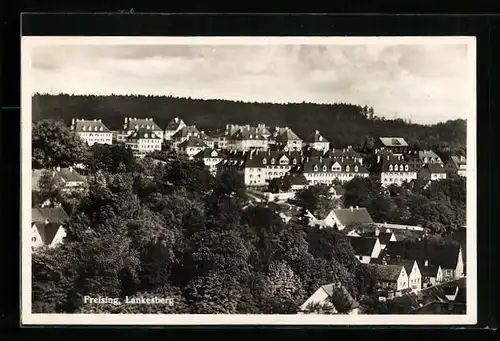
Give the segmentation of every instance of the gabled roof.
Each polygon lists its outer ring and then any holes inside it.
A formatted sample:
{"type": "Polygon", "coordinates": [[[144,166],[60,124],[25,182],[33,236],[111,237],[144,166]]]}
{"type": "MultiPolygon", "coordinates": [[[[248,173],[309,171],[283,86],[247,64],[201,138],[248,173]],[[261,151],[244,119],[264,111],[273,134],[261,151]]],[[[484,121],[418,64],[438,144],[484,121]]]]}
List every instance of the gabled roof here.
{"type": "Polygon", "coordinates": [[[205,148],[208,147],[205,142],[201,139],[200,138],[191,136],[186,140],[179,144],[178,148],[195,147],[201,147],[205,148]]]}
{"type": "Polygon", "coordinates": [[[294,131],[289,128],[284,128],[282,132],[277,135],[275,139],[276,139],[277,142],[298,141],[301,141],[301,139],[294,131]]]}
{"type": "Polygon", "coordinates": [[[216,150],[211,148],[206,148],[194,155],[194,158],[224,158],[225,156],[225,154],[221,151],[216,150]]]}
{"type": "Polygon", "coordinates": [[[57,207],[53,208],[45,207],[43,208],[32,208],[32,215],[31,219],[32,223],[44,223],[46,220],[50,223],[62,224],[66,222],[69,218],[67,214],[62,207],[57,207]]]}
{"type": "Polygon", "coordinates": [[[161,140],[161,138],[154,132],[155,130],[143,128],[139,128],[135,130],[130,134],[130,135],[126,137],[126,139],[131,140],[146,139],[150,139],[161,140]]]}
{"type": "Polygon", "coordinates": [[[439,269],[439,266],[433,265],[431,265],[425,266],[424,263],[420,263],[419,266],[420,271],[422,276],[425,277],[436,277],[438,273],[439,269]]]}
{"type": "Polygon", "coordinates": [[[166,130],[173,131],[177,130],[181,125],[184,125],[185,127],[185,124],[183,120],[177,117],[175,117],[167,124],[166,129],[166,130]]]}
{"type": "Polygon", "coordinates": [[[446,173],[444,167],[439,164],[435,163],[428,163],[422,168],[429,170],[430,173],[437,174],[442,174],[446,173]]]}
{"type": "Polygon", "coordinates": [[[312,156],[306,158],[303,163],[303,172],[308,173],[319,172],[317,173],[326,172],[330,172],[357,173],[368,173],[365,167],[352,159],[338,159],[328,158],[319,156],[312,156]],[[334,166],[340,166],[340,170],[335,170],[334,166]],[[357,172],[355,171],[357,166],[357,172]]]}
{"type": "Polygon", "coordinates": [[[366,208],[360,207],[362,208],[349,208],[337,209],[333,209],[333,212],[342,225],[346,226],[353,223],[368,224],[373,223],[373,220],[366,208]]]}
{"type": "Polygon", "coordinates": [[[102,123],[100,119],[98,120],[96,119],[92,120],[76,119],[74,123],[74,131],[77,132],[89,132],[106,133],[110,133],[110,130],[102,123]]]}
{"type": "Polygon", "coordinates": [[[311,143],[320,142],[329,143],[329,141],[324,138],[318,130],[315,130],[315,131],[309,134],[305,139],[305,141],[311,143]]]}
{"type": "Polygon", "coordinates": [[[450,159],[457,167],[458,168],[462,165],[466,165],[466,159],[465,157],[451,156],[450,159]]]}
{"type": "Polygon", "coordinates": [[[370,231],[370,232],[363,233],[363,236],[369,237],[378,237],[380,242],[380,243],[385,245],[388,244],[393,234],[392,232],[380,232],[377,236],[375,232],[370,231]]]}
{"type": "Polygon", "coordinates": [[[350,242],[355,254],[356,255],[367,256],[371,256],[373,250],[376,244],[377,240],[377,238],[358,237],[349,237],[350,242]]]}
{"type": "Polygon", "coordinates": [[[375,165],[375,170],[379,172],[406,172],[406,166],[408,166],[408,171],[413,171],[408,165],[408,161],[404,157],[395,155],[391,153],[380,153],[380,159],[376,166],[375,165]],[[398,170],[394,170],[394,165],[398,166],[398,170]],[[402,164],[404,170],[400,170],[399,168],[402,164]]]}
{"type": "Polygon", "coordinates": [[[240,129],[230,136],[229,140],[236,140],[240,141],[247,140],[257,140],[266,141],[267,139],[260,133],[254,130],[256,130],[257,129],[250,130],[240,129]]]}
{"type": "Polygon", "coordinates": [[[385,252],[392,258],[398,258],[415,260],[419,263],[423,263],[427,260],[429,265],[441,266],[444,269],[455,269],[457,265],[459,253],[461,249],[459,245],[449,244],[444,244],[440,245],[429,243],[425,240],[414,242],[401,241],[388,243],[385,252]]]}
{"type": "Polygon", "coordinates": [[[386,263],[389,265],[395,265],[402,266],[404,267],[407,274],[409,275],[411,272],[415,263],[415,261],[414,260],[402,259],[390,259],[390,258],[386,260],[386,263]]]}
{"type": "Polygon", "coordinates": [[[401,147],[408,146],[408,144],[405,140],[404,138],[398,137],[380,137],[379,139],[383,146],[388,147],[401,147]]]}
{"type": "Polygon", "coordinates": [[[371,264],[371,263],[367,265],[375,270],[378,280],[386,282],[396,282],[400,276],[401,272],[404,267],[399,265],[393,265],[375,264],[371,264]]]}
{"type": "Polygon", "coordinates": [[[338,149],[340,148],[333,148],[333,149],[326,152],[324,156],[329,157],[334,159],[349,158],[361,158],[361,154],[355,150],[351,147],[347,147],[349,148],[338,149]]]}
{"type": "Polygon", "coordinates": [[[441,159],[434,151],[430,150],[419,150],[417,154],[419,159],[423,161],[425,157],[426,158],[428,159],[432,159],[436,162],[442,162],[441,159]]]}
{"type": "Polygon", "coordinates": [[[299,174],[301,175],[294,175],[289,177],[290,181],[291,184],[296,186],[307,185],[308,185],[308,181],[307,180],[303,174],[299,174]]]}
{"type": "Polygon", "coordinates": [[[70,167],[66,168],[61,168],[58,170],[56,170],[56,174],[60,177],[66,182],[85,182],[86,178],[78,173],[74,168],[70,167]]]}
{"type": "Polygon", "coordinates": [[[197,127],[192,125],[190,126],[186,126],[182,128],[174,134],[172,135],[172,139],[176,139],[185,138],[189,136],[191,136],[200,137],[201,135],[200,131],[196,128],[197,127]]]}
{"type": "Polygon", "coordinates": [[[128,121],[124,124],[124,128],[127,130],[135,130],[141,128],[152,131],[162,131],[162,129],[156,124],[152,118],[127,118],[124,120],[128,121]]]}

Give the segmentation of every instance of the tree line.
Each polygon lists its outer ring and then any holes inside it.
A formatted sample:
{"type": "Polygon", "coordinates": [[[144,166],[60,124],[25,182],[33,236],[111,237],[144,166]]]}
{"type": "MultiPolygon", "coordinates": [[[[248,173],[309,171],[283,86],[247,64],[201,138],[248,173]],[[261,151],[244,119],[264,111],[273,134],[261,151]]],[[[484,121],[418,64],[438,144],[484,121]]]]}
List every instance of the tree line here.
{"type": "Polygon", "coordinates": [[[58,95],[34,94],[32,104],[32,120],[48,119],[60,119],[69,124],[72,118],[100,119],[112,129],[121,129],[125,117],[151,117],[163,129],[173,117],[180,117],[188,124],[196,125],[207,132],[220,132],[226,124],[252,124],[264,123],[271,126],[290,127],[304,138],[317,128],[337,148],[344,148],[350,145],[362,148],[366,143],[366,139],[375,139],[382,136],[403,136],[414,148],[429,149],[451,153],[464,153],[466,145],[466,120],[458,119],[432,125],[419,125],[400,119],[390,120],[377,115],[374,108],[346,103],[328,104],[300,103],[279,104],[218,100],[207,100],[162,96],[116,95],[106,96],[84,95],[78,96],[62,94],[58,95]]]}

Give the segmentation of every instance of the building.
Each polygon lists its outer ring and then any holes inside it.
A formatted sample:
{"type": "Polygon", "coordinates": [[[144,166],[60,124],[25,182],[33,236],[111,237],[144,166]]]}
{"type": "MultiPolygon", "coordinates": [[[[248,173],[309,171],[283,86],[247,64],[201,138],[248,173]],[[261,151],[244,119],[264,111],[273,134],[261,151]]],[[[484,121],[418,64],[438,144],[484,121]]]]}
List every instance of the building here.
{"type": "Polygon", "coordinates": [[[44,208],[32,208],[31,223],[31,244],[34,249],[43,246],[54,247],[62,243],[65,236],[66,236],[65,225],[69,219],[69,218],[63,208],[59,207],[53,208],[46,207],[44,208]]]}
{"type": "Polygon", "coordinates": [[[238,130],[227,138],[226,148],[229,150],[245,151],[254,150],[268,150],[268,141],[266,137],[260,133],[258,127],[257,129],[252,127],[247,126],[238,130]]]}
{"type": "Polygon", "coordinates": [[[94,144],[107,144],[111,145],[113,140],[113,133],[104,125],[100,119],[89,120],[79,119],[72,119],[71,130],[77,134],[87,145],[91,146],[94,144]]]}
{"type": "Polygon", "coordinates": [[[446,179],[446,172],[443,166],[439,164],[435,163],[428,163],[420,169],[417,174],[417,178],[425,182],[436,181],[446,179]]]}
{"type": "Polygon", "coordinates": [[[167,141],[171,140],[172,135],[173,135],[186,126],[185,122],[181,119],[178,117],[174,117],[167,125],[165,129],[164,135],[164,139],[167,141]]]}
{"type": "Polygon", "coordinates": [[[408,276],[405,269],[402,265],[375,264],[370,264],[376,275],[378,285],[384,289],[399,292],[408,288],[408,276]]]}
{"type": "Polygon", "coordinates": [[[123,127],[122,131],[125,136],[124,140],[134,132],[139,130],[150,133],[154,133],[158,137],[159,137],[161,141],[163,140],[164,132],[153,120],[152,118],[125,118],[123,127]]]}
{"type": "Polygon", "coordinates": [[[341,149],[335,148],[331,149],[333,150],[329,150],[322,156],[336,160],[352,160],[356,163],[363,165],[364,160],[361,154],[355,150],[354,150],[352,146],[347,146],[349,147],[341,149]]]}
{"type": "Polygon", "coordinates": [[[230,168],[234,168],[238,171],[243,172],[246,186],[267,186],[269,180],[276,178],[280,178],[286,175],[294,167],[300,164],[302,156],[299,152],[286,152],[272,151],[268,149],[267,151],[256,151],[252,150],[247,152],[233,151],[220,163],[219,169],[222,170],[230,168]]]}
{"type": "Polygon", "coordinates": [[[214,176],[218,175],[217,174],[217,165],[224,159],[225,155],[220,151],[210,148],[204,148],[204,149],[200,151],[196,154],[194,156],[195,159],[202,159],[205,165],[210,171],[210,173],[214,176]]]}
{"type": "Polygon", "coordinates": [[[318,157],[306,157],[300,170],[301,170],[308,181],[310,185],[321,184],[332,185],[338,183],[345,183],[357,177],[368,177],[369,173],[364,166],[351,159],[343,159],[337,160],[320,156],[318,157]]]}
{"type": "Polygon", "coordinates": [[[141,128],[136,129],[138,130],[134,130],[125,138],[125,145],[131,149],[136,156],[143,156],[149,153],[156,151],[161,151],[162,147],[162,137],[159,137],[158,134],[151,129],[141,128]]]}
{"type": "Polygon", "coordinates": [[[436,244],[428,242],[425,238],[422,240],[417,242],[405,241],[390,242],[384,251],[392,259],[405,259],[414,260],[418,263],[427,266],[441,266],[443,281],[457,279],[464,276],[464,264],[461,246],[454,244],[436,244]]]}
{"type": "Polygon", "coordinates": [[[270,137],[270,143],[275,145],[276,148],[287,151],[300,151],[302,148],[303,141],[293,130],[287,127],[283,128],[277,127],[274,132],[270,137]]]}
{"type": "Polygon", "coordinates": [[[300,174],[296,175],[292,175],[288,177],[291,186],[290,191],[295,193],[296,192],[305,188],[308,186],[308,182],[304,175],[303,174],[300,174]]]}
{"type": "Polygon", "coordinates": [[[178,152],[181,154],[187,155],[188,157],[192,157],[207,148],[209,148],[207,145],[201,138],[192,136],[178,145],[178,152]]]}
{"type": "Polygon", "coordinates": [[[382,186],[387,187],[394,184],[394,185],[401,186],[404,182],[409,183],[412,181],[417,179],[417,172],[410,170],[408,162],[401,155],[397,155],[383,152],[377,156],[377,163],[374,169],[375,173],[379,174],[382,186]]]}
{"type": "Polygon", "coordinates": [[[355,257],[362,263],[369,264],[372,259],[376,259],[380,256],[381,248],[380,242],[378,238],[358,237],[349,237],[350,243],[354,251],[355,257]]]}
{"type": "Polygon", "coordinates": [[[395,155],[401,156],[408,153],[409,147],[407,143],[404,138],[398,137],[380,137],[376,142],[376,152],[381,151],[388,151],[395,155]]]}
{"type": "Polygon", "coordinates": [[[197,128],[197,127],[193,125],[189,125],[182,128],[171,136],[170,140],[172,144],[173,149],[177,151],[177,146],[181,143],[187,140],[191,137],[196,137],[201,138],[202,134],[201,133],[197,128]]]}
{"type": "Polygon", "coordinates": [[[61,183],[62,187],[61,189],[66,192],[75,191],[81,191],[86,189],[87,184],[87,180],[84,176],[80,174],[72,167],[63,168],[57,167],[52,170],[32,170],[32,191],[39,191],[39,182],[42,175],[46,172],[57,178],[57,180],[61,183]]]}
{"type": "Polygon", "coordinates": [[[300,306],[299,314],[309,313],[320,313],[329,312],[333,314],[338,314],[340,309],[345,314],[354,315],[359,314],[359,303],[353,299],[352,295],[348,292],[346,288],[339,283],[333,283],[324,285],[319,288],[300,306]]]}
{"type": "Polygon", "coordinates": [[[443,278],[442,268],[438,264],[438,266],[433,265],[429,265],[427,260],[427,263],[420,263],[419,267],[422,275],[422,285],[424,288],[428,286],[433,286],[438,284],[442,282],[443,278]]]}
{"type": "Polygon", "coordinates": [[[407,160],[411,170],[415,170],[417,171],[427,164],[438,164],[444,167],[444,164],[442,160],[434,151],[430,150],[419,150],[415,151],[409,151],[405,156],[407,160]]]}
{"type": "Polygon", "coordinates": [[[421,290],[422,286],[422,275],[419,267],[416,261],[414,260],[390,259],[384,259],[382,264],[395,265],[400,265],[404,267],[406,272],[408,276],[408,288],[413,291],[417,291],[421,290]]]}
{"type": "Polygon", "coordinates": [[[324,138],[318,130],[316,130],[310,134],[306,137],[304,142],[306,146],[315,150],[326,152],[328,151],[330,146],[330,142],[324,138]]]}
{"type": "Polygon", "coordinates": [[[445,168],[446,172],[450,175],[457,175],[461,176],[466,177],[467,173],[467,168],[466,157],[464,156],[451,156],[448,160],[445,166],[445,168]]]}
{"type": "Polygon", "coordinates": [[[336,208],[332,210],[331,218],[335,227],[340,231],[351,225],[369,225],[374,223],[372,218],[366,208],[355,207],[343,208],[336,208]]]}
{"type": "Polygon", "coordinates": [[[389,242],[393,242],[397,241],[396,235],[391,231],[388,228],[385,232],[381,232],[379,228],[378,227],[372,232],[366,232],[361,234],[361,236],[366,237],[371,237],[369,238],[377,237],[379,240],[381,245],[381,249],[384,250],[389,242]]]}

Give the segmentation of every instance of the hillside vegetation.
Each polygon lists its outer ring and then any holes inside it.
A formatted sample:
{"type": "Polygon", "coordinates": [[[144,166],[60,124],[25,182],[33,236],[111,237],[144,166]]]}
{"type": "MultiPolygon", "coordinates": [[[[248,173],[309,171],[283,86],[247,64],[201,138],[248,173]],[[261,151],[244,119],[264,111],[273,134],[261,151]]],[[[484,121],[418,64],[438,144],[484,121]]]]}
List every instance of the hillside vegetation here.
{"type": "Polygon", "coordinates": [[[227,124],[252,124],[263,123],[273,126],[288,126],[303,137],[317,129],[338,148],[353,146],[363,146],[369,141],[381,136],[403,136],[413,147],[430,148],[442,152],[464,153],[466,145],[466,120],[459,119],[433,125],[425,125],[413,124],[401,119],[389,120],[377,116],[376,109],[346,103],[326,104],[301,103],[297,104],[245,103],[240,101],[212,100],[151,96],[100,96],[88,95],[84,96],[35,94],[33,98],[33,120],[50,118],[63,120],[69,124],[72,118],[100,119],[112,129],[120,129],[125,117],[153,118],[162,129],[175,116],[181,117],[188,124],[193,124],[208,132],[220,131],[227,124]]]}

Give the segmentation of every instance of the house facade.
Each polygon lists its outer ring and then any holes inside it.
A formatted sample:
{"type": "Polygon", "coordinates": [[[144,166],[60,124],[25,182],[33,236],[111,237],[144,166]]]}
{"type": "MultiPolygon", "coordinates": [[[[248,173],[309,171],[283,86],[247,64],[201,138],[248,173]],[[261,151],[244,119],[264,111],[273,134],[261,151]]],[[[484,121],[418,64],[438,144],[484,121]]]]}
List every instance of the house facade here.
{"type": "Polygon", "coordinates": [[[324,138],[318,130],[316,130],[310,134],[306,137],[304,142],[305,142],[306,147],[309,147],[315,150],[326,152],[328,151],[330,146],[330,142],[324,138]]]}
{"type": "Polygon", "coordinates": [[[188,125],[180,129],[175,133],[171,135],[170,142],[171,146],[174,150],[178,150],[178,145],[192,137],[202,138],[202,134],[201,133],[196,126],[192,125],[188,125]]]}
{"type": "Polygon", "coordinates": [[[148,132],[149,134],[154,133],[162,142],[164,135],[164,131],[156,124],[152,118],[137,118],[125,118],[122,130],[126,136],[122,141],[126,141],[126,138],[135,132],[140,130],[142,132],[148,132]]]}
{"type": "Polygon", "coordinates": [[[113,133],[104,125],[100,119],[89,120],[79,119],[72,119],[72,123],[70,129],[78,135],[87,145],[91,146],[95,144],[106,144],[111,145],[113,141],[113,133]]]}
{"type": "Polygon", "coordinates": [[[209,148],[207,145],[201,138],[192,136],[178,145],[178,153],[186,155],[191,158],[197,154],[201,152],[207,148],[209,148]]]}
{"type": "Polygon", "coordinates": [[[329,150],[322,156],[336,160],[351,160],[362,165],[364,164],[364,160],[362,155],[353,148],[352,146],[348,146],[349,147],[341,149],[337,148],[334,148],[330,150],[329,150]]]}
{"type": "Polygon", "coordinates": [[[444,179],[446,179],[447,176],[444,167],[439,164],[435,163],[428,163],[420,169],[417,174],[417,178],[422,180],[425,181],[438,181],[444,179]]]}
{"type": "Polygon", "coordinates": [[[156,151],[161,151],[162,147],[162,143],[163,139],[151,129],[139,128],[133,131],[126,137],[125,142],[126,147],[130,148],[135,156],[143,156],[149,153],[156,151]]]}
{"type": "Polygon", "coordinates": [[[51,208],[48,207],[44,208],[32,208],[31,225],[31,246],[34,248],[38,248],[42,246],[54,247],[62,243],[65,236],[66,236],[65,225],[69,219],[69,218],[65,211],[61,207],[51,208]]]}
{"type": "Polygon", "coordinates": [[[319,156],[320,157],[315,156],[313,157],[306,157],[301,169],[308,182],[312,185],[321,184],[332,185],[337,182],[342,183],[348,182],[356,177],[368,177],[369,173],[363,165],[351,159],[342,159],[338,160],[319,156]]]}
{"type": "Polygon", "coordinates": [[[467,166],[466,157],[464,156],[451,156],[448,160],[445,166],[445,169],[448,174],[457,174],[457,175],[465,177],[467,172],[467,166]]]}
{"type": "Polygon", "coordinates": [[[443,280],[443,275],[442,270],[440,266],[432,266],[427,263],[429,262],[425,263],[421,263],[419,267],[421,269],[422,277],[422,287],[433,286],[438,284],[442,282],[443,280]]]}
{"type": "Polygon", "coordinates": [[[417,179],[417,172],[410,170],[409,164],[401,155],[397,155],[385,153],[384,155],[378,155],[378,162],[375,168],[375,172],[379,173],[381,183],[384,187],[388,187],[393,184],[395,185],[400,186],[405,182],[409,183],[410,182],[417,179]]]}
{"type": "Polygon", "coordinates": [[[217,166],[224,158],[224,154],[220,151],[210,148],[205,148],[194,155],[195,160],[196,159],[201,159],[209,170],[213,177],[217,175],[217,166]]]}
{"type": "Polygon", "coordinates": [[[372,259],[377,259],[379,256],[382,249],[381,248],[380,242],[378,238],[370,238],[360,236],[362,237],[355,237],[349,238],[352,247],[354,251],[355,256],[361,263],[368,264],[370,263],[372,259]]]}
{"type": "Polygon", "coordinates": [[[287,127],[283,128],[276,128],[275,132],[270,138],[278,150],[279,149],[283,149],[290,151],[298,151],[302,150],[303,140],[291,129],[287,127]]]}
{"type": "Polygon", "coordinates": [[[231,150],[243,151],[256,150],[268,150],[268,142],[267,138],[262,135],[259,130],[252,127],[245,127],[238,130],[227,139],[226,149],[231,150]]]}
{"type": "Polygon", "coordinates": [[[376,264],[370,264],[369,266],[373,268],[375,272],[377,280],[378,285],[384,289],[399,292],[408,288],[408,276],[404,267],[400,265],[376,264]]]}

